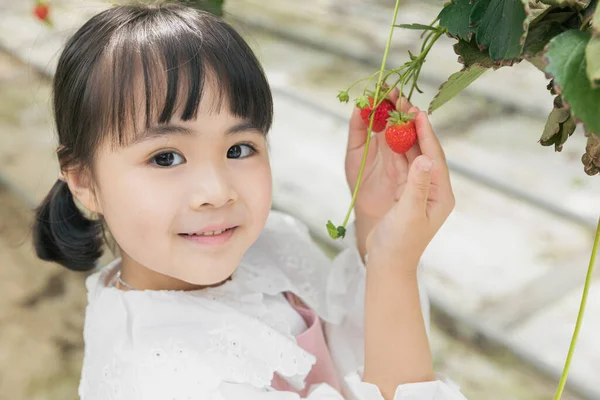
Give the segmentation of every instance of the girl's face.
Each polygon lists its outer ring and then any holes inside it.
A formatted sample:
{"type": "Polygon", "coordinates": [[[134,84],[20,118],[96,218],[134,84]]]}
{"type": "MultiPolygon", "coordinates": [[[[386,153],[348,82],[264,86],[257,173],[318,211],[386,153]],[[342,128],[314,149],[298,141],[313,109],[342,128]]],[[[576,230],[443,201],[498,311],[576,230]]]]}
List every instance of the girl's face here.
{"type": "Polygon", "coordinates": [[[232,115],[225,103],[219,112],[212,106],[213,92],[206,84],[196,120],[182,121],[174,117],[169,124],[145,133],[126,146],[116,149],[107,144],[100,147],[94,162],[95,199],[93,208],[102,215],[121,251],[123,276],[130,285],[153,289],[182,289],[214,284],[225,280],[233,273],[245,252],[258,237],[264,226],[271,207],[272,193],[271,173],[266,139],[263,133],[246,121],[232,115]],[[204,233],[219,230],[233,228],[223,233],[212,236],[199,236],[204,233]]]}

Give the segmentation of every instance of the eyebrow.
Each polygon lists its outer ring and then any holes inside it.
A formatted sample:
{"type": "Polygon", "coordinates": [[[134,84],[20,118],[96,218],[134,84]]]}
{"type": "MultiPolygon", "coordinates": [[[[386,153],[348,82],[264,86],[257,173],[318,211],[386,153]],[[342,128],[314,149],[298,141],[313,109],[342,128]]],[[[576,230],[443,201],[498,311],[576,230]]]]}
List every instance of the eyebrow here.
{"type": "MultiPolygon", "coordinates": [[[[194,131],[182,126],[167,124],[162,124],[151,127],[143,132],[131,142],[133,145],[150,139],[168,135],[193,135],[194,131]]],[[[245,120],[231,127],[225,131],[225,136],[228,137],[239,133],[250,132],[254,131],[259,134],[263,135],[262,131],[254,124],[251,121],[245,120]]]]}

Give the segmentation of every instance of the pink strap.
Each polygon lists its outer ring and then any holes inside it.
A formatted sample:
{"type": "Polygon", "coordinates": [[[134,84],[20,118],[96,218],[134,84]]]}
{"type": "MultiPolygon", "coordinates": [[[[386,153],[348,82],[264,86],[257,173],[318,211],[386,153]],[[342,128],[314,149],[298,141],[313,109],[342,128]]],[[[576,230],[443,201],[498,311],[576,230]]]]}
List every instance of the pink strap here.
{"type": "Polygon", "coordinates": [[[316,363],[312,368],[305,381],[307,386],[302,390],[298,390],[291,385],[280,376],[275,373],[271,386],[277,390],[284,391],[292,391],[298,393],[302,398],[306,396],[311,385],[322,383],[326,383],[341,392],[341,387],[339,381],[326,341],[321,320],[316,313],[302,302],[302,300],[289,291],[285,293],[286,298],[294,308],[303,318],[307,326],[307,330],[296,336],[297,342],[299,346],[316,357],[316,363]]]}

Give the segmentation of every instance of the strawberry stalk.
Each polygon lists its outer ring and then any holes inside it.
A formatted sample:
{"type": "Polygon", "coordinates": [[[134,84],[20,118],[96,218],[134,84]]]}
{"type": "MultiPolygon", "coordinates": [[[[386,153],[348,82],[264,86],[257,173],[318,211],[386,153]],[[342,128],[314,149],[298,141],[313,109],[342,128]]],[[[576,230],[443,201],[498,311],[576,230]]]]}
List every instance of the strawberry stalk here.
{"type": "Polygon", "coordinates": [[[596,231],[592,252],[588,268],[581,301],[575,328],[572,337],[569,349],[562,374],[559,383],[554,399],[555,400],[560,400],[563,391],[565,386],[570,366],[576,345],[583,319],[586,306],[589,289],[592,279],[598,249],[600,241],[600,219],[599,219],[596,231]]]}
{"type": "MultiPolygon", "coordinates": [[[[373,112],[370,117],[370,121],[367,132],[367,137],[360,169],[349,209],[342,225],[336,228],[331,221],[328,221],[327,228],[330,235],[334,239],[345,236],[346,226],[353,210],[357,195],[361,182],[368,153],[375,113],[373,112]]],[[[384,54],[379,72],[379,76],[374,95],[373,106],[373,110],[375,110],[386,96],[380,96],[383,83],[383,76],[393,35],[394,29],[401,0],[396,0],[392,22],[385,49],[384,54]]],[[[392,88],[388,88],[386,95],[392,90],[392,88]]]]}

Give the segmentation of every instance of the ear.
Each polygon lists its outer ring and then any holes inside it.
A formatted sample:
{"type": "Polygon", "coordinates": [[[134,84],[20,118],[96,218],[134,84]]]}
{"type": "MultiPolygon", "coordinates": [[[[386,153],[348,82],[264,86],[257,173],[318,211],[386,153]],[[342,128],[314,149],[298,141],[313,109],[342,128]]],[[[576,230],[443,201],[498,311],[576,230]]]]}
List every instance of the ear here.
{"type": "Polygon", "coordinates": [[[61,171],[64,179],[68,185],[71,192],[75,198],[84,208],[90,212],[98,214],[102,214],[102,210],[100,202],[96,195],[93,184],[92,174],[87,171],[80,171],[73,169],[61,171]]]}

